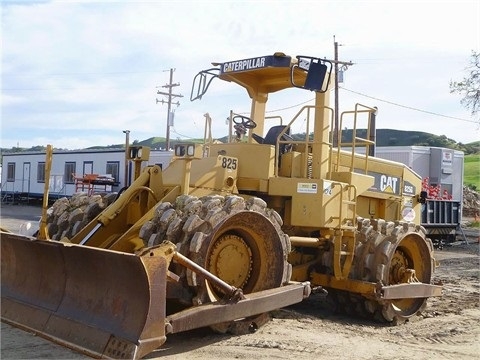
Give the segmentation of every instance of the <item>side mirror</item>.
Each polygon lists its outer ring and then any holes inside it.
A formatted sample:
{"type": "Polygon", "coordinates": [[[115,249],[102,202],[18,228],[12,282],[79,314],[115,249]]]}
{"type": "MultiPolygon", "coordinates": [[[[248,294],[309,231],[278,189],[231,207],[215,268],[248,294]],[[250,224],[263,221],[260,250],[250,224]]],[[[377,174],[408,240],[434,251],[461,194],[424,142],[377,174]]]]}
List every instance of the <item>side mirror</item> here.
{"type": "Polygon", "coordinates": [[[426,203],[426,198],[427,200],[428,195],[426,191],[421,191],[418,199],[419,203],[424,204],[426,203]]]}
{"type": "Polygon", "coordinates": [[[294,64],[291,69],[291,82],[293,86],[304,89],[323,93],[327,91],[331,76],[333,65],[329,60],[316,58],[307,56],[297,56],[297,64],[294,64]],[[307,73],[304,75],[305,79],[304,83],[299,83],[299,73],[307,73]]]}

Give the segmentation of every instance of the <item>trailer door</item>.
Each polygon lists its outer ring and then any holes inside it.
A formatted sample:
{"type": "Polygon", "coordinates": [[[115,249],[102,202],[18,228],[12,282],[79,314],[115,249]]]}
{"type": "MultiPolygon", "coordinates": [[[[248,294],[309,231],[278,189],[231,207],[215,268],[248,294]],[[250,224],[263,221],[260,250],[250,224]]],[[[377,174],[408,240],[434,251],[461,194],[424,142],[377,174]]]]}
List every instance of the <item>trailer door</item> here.
{"type": "Polygon", "coordinates": [[[22,185],[22,192],[25,193],[29,193],[30,191],[30,181],[31,167],[31,163],[29,162],[24,162],[23,165],[22,185]]]}
{"type": "Polygon", "coordinates": [[[83,175],[88,174],[93,174],[93,161],[84,161],[83,164],[83,175]]]}

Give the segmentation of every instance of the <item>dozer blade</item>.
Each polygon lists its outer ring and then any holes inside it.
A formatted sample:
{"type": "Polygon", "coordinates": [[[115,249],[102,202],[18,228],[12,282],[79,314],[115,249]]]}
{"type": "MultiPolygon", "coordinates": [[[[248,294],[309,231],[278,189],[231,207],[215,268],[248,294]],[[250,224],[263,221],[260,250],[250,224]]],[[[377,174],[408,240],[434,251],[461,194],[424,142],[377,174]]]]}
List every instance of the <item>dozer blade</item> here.
{"type": "Polygon", "coordinates": [[[37,240],[14,234],[1,232],[1,314],[2,320],[15,326],[29,330],[49,339],[93,357],[138,359],[162,345],[165,341],[165,311],[166,273],[169,261],[163,257],[150,254],[143,256],[51,241],[37,240]]]}

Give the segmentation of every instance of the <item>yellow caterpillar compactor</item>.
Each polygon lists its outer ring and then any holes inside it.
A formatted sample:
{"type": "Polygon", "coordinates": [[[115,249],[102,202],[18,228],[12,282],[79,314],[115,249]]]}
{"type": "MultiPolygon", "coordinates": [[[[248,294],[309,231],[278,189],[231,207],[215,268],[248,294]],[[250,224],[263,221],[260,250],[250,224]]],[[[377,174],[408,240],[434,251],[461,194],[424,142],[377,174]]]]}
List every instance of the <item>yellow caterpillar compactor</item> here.
{"type": "MultiPolygon", "coordinates": [[[[405,165],[369,156],[373,140],[357,136],[357,123],[365,118],[368,130],[377,109],[361,105],[339,116],[339,130],[348,125],[354,132],[348,143],[342,143],[342,132],[333,137],[334,111],[328,105],[329,88],[332,81],[332,61],[308,56],[290,57],[278,52],[273,55],[213,64],[213,68],[199,72],[192,83],[191,101],[204,97],[214,77],[244,87],[251,99],[251,113],[248,117],[231,112],[231,137],[223,144],[206,137],[202,145],[186,144],[175,146],[175,155],[166,170],[156,166],[137,168],[135,181],[89,222],[70,222],[66,228],[42,219],[38,239],[5,232],[1,233],[1,315],[3,321],[29,330],[94,357],[138,359],[160,347],[166,340],[166,335],[207,326],[217,331],[237,333],[254,330],[266,320],[268,311],[300,302],[317,289],[326,291],[338,308],[348,312],[369,315],[374,319],[395,323],[401,322],[423,310],[428,297],[441,295],[441,287],[430,284],[435,265],[432,244],[419,224],[421,179],[405,165]],[[302,107],[290,122],[280,121],[266,130],[266,104],[270,93],[293,88],[308,90],[315,94],[315,105],[302,107]],[[304,136],[293,137],[292,127],[298,125],[304,129],[304,136]],[[360,145],[368,147],[363,156],[355,151],[360,145]]],[[[130,153],[137,164],[146,159],[148,148],[131,148],[130,153]]]]}

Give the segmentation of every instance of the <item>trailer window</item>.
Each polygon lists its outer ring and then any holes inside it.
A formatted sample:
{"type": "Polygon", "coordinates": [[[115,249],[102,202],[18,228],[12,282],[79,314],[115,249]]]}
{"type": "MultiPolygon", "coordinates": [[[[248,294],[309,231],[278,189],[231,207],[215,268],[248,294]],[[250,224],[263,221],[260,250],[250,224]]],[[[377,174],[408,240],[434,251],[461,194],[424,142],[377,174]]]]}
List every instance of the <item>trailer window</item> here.
{"type": "Polygon", "coordinates": [[[39,162],[37,166],[37,182],[45,182],[45,162],[39,162]]]}
{"type": "Polygon", "coordinates": [[[114,161],[108,161],[106,165],[106,174],[107,174],[111,175],[114,179],[115,183],[119,181],[119,163],[118,161],[112,162],[114,161]]]}
{"type": "Polygon", "coordinates": [[[7,166],[7,181],[10,182],[14,182],[15,180],[15,163],[8,163],[7,166]]]}
{"type": "Polygon", "coordinates": [[[76,171],[76,163],[74,162],[65,162],[64,181],[64,183],[74,183],[74,175],[76,171]]]}

